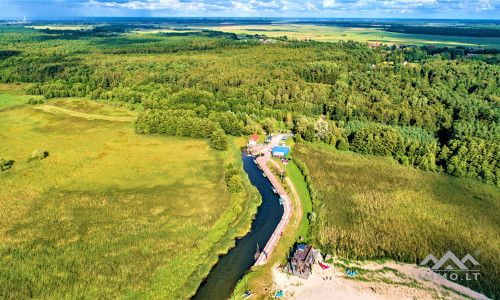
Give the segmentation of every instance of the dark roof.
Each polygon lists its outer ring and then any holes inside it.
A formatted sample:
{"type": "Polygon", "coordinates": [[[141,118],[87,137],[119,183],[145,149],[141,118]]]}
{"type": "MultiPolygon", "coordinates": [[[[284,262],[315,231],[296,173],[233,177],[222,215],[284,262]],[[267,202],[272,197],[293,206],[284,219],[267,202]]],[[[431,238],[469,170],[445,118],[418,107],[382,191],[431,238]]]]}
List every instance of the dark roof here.
{"type": "Polygon", "coordinates": [[[298,246],[295,252],[293,259],[296,260],[301,261],[305,261],[311,249],[311,246],[309,245],[304,245],[302,244],[298,246]]]}

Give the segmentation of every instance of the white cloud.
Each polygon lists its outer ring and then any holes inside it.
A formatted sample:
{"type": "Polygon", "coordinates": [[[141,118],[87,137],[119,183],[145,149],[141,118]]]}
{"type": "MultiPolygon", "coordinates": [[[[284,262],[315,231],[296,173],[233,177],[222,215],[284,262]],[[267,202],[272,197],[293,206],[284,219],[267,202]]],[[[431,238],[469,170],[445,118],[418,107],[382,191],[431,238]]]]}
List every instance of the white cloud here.
{"type": "Polygon", "coordinates": [[[308,1],[306,5],[307,10],[312,11],[319,11],[319,10],[314,4],[309,1],[308,1]]]}
{"type": "Polygon", "coordinates": [[[255,9],[250,1],[250,3],[244,3],[235,1],[231,1],[231,3],[233,7],[234,10],[246,12],[254,12],[255,10],[255,9]]]}
{"type": "Polygon", "coordinates": [[[328,8],[332,8],[337,6],[337,4],[335,0],[324,0],[323,3],[323,7],[328,8]]]}
{"type": "Polygon", "coordinates": [[[109,7],[122,8],[136,10],[162,10],[166,9],[173,10],[204,10],[207,8],[223,8],[216,5],[207,4],[202,1],[196,1],[182,2],[178,0],[137,0],[126,2],[114,2],[116,1],[108,2],[100,2],[93,0],[89,0],[88,5],[100,7],[109,7]]]}

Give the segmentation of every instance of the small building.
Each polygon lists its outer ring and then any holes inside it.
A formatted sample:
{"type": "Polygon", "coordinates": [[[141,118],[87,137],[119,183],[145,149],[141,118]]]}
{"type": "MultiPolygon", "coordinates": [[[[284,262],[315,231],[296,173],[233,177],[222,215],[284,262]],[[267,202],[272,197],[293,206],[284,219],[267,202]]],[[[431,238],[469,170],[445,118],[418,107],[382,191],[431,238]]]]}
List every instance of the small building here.
{"type": "Polygon", "coordinates": [[[277,146],[273,148],[272,153],[273,156],[285,156],[289,154],[290,148],[286,146],[277,146]]]}
{"type": "Polygon", "coordinates": [[[255,132],[251,137],[249,141],[248,140],[248,145],[249,147],[253,147],[253,146],[257,145],[259,136],[258,138],[257,132],[256,134],[255,132]]]}
{"type": "Polygon", "coordinates": [[[296,249],[294,253],[290,258],[289,262],[287,264],[287,269],[290,274],[299,276],[299,277],[307,279],[311,273],[311,268],[316,258],[319,253],[319,250],[313,248],[311,245],[299,244],[296,249]]]}

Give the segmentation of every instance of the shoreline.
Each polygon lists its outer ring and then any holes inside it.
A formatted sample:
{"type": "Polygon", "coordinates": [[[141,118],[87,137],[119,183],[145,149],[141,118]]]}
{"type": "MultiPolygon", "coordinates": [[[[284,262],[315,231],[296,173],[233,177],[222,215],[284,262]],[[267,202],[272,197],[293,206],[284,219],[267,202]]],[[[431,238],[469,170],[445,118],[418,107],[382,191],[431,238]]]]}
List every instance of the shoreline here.
{"type": "MultiPolygon", "coordinates": [[[[228,228],[227,233],[232,229],[236,230],[236,234],[226,240],[233,242],[224,252],[217,253],[217,258],[214,263],[210,264],[210,268],[204,275],[199,282],[195,291],[188,296],[188,300],[195,296],[214,268],[219,262],[221,258],[229,253],[229,251],[236,247],[236,241],[246,236],[251,230],[253,222],[255,219],[259,208],[262,204],[262,197],[256,187],[251,183],[247,173],[243,169],[243,164],[241,159],[245,153],[238,150],[239,155],[238,156],[239,159],[237,164],[241,167],[241,172],[245,173],[242,177],[244,185],[248,187],[247,200],[249,209],[246,214],[250,217],[244,220],[244,215],[241,219],[233,221],[233,227],[228,228]],[[258,203],[256,205],[252,205],[252,200],[250,199],[254,196],[258,199],[258,203]]],[[[214,248],[217,247],[215,243],[214,248]]],[[[233,289],[236,287],[236,284],[233,289]]]]}

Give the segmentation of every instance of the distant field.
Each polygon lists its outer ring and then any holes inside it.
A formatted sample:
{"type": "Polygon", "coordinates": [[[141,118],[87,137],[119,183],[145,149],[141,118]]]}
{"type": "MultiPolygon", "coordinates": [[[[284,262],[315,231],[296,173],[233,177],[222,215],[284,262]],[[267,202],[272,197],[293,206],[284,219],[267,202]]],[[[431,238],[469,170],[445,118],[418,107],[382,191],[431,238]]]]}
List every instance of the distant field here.
{"type": "Polygon", "coordinates": [[[0,84],[0,109],[13,105],[24,104],[31,98],[42,98],[39,96],[30,96],[24,95],[21,89],[24,85],[14,85],[0,84]]]}
{"type": "MultiPolygon", "coordinates": [[[[94,120],[58,110],[47,112],[43,110],[44,105],[29,105],[0,112],[0,157],[16,160],[13,168],[0,173],[0,298],[92,298],[97,299],[131,297],[154,298],[185,298],[194,292],[217,259],[217,254],[225,252],[232,243],[234,235],[247,229],[250,212],[254,211],[256,198],[241,194],[233,195],[225,191],[223,160],[240,158],[232,151],[221,153],[211,149],[204,140],[135,134],[131,122],[94,120]],[[49,156],[45,160],[27,161],[34,149],[48,150],[49,156]]],[[[48,102],[51,106],[78,111],[83,114],[99,114],[123,117],[127,112],[102,105],[79,100],[64,99],[48,102]]]]}
{"type": "Polygon", "coordinates": [[[402,166],[387,158],[364,156],[325,149],[318,146],[309,146],[300,144],[295,146],[293,155],[307,164],[314,189],[321,195],[321,200],[313,204],[313,209],[317,214],[317,221],[311,224],[309,240],[327,252],[332,252],[349,259],[391,258],[401,262],[420,263],[430,252],[438,259],[450,250],[462,258],[468,253],[476,256],[481,266],[481,277],[479,286],[473,282],[468,282],[477,290],[495,298],[499,296],[500,276],[500,225],[500,188],[441,174],[421,171],[402,166]]]}
{"type": "Polygon", "coordinates": [[[54,25],[50,25],[30,26],[25,26],[26,28],[41,29],[60,30],[71,30],[88,29],[92,29],[96,26],[88,25],[60,25],[56,24],[54,25]]]}
{"type": "Polygon", "coordinates": [[[387,44],[395,44],[399,45],[404,44],[445,46],[465,46],[491,48],[500,48],[500,38],[466,37],[411,34],[407,34],[387,32],[372,28],[350,28],[333,26],[329,26],[286,24],[281,25],[234,25],[211,27],[205,27],[208,29],[230,32],[237,34],[262,34],[271,37],[276,37],[285,35],[290,39],[297,39],[301,40],[308,39],[322,41],[328,41],[351,40],[361,42],[375,42],[387,44]]]}
{"type": "Polygon", "coordinates": [[[145,30],[136,30],[131,32],[134,33],[180,33],[197,32],[201,32],[198,30],[180,30],[162,29],[150,29],[152,30],[147,29],[145,30]]]}

